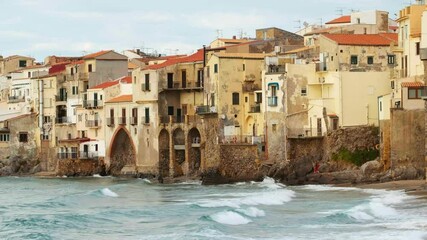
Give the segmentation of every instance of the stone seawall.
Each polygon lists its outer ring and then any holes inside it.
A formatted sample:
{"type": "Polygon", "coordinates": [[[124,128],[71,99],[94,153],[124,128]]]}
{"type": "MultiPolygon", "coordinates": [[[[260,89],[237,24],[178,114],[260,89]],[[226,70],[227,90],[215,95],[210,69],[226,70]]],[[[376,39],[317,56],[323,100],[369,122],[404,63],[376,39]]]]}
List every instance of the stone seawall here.
{"type": "Polygon", "coordinates": [[[92,176],[95,174],[100,174],[104,175],[105,173],[105,167],[99,162],[101,161],[93,160],[72,159],[68,159],[66,160],[62,160],[58,161],[58,166],[57,175],[62,176],[74,177],[81,176],[92,176]]]}
{"type": "Polygon", "coordinates": [[[258,145],[238,144],[231,144],[229,145],[220,145],[220,158],[217,166],[213,166],[202,174],[202,179],[204,184],[217,184],[256,180],[261,180],[263,176],[261,172],[259,171],[260,167],[258,153],[258,145]]]}

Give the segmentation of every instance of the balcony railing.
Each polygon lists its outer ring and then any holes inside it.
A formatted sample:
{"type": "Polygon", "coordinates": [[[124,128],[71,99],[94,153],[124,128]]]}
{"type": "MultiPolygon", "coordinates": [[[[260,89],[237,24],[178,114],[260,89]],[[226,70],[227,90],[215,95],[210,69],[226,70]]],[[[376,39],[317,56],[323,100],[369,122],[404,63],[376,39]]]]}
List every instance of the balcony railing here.
{"type": "Polygon", "coordinates": [[[130,124],[133,125],[137,125],[138,123],[138,118],[136,117],[130,117],[129,120],[130,124]]]}
{"type": "Polygon", "coordinates": [[[277,96],[271,96],[273,97],[268,97],[268,106],[274,107],[278,105],[278,100],[277,96]]]}
{"type": "Polygon", "coordinates": [[[221,144],[256,144],[265,142],[265,137],[263,136],[244,135],[227,135],[229,136],[224,136],[224,137],[221,142],[223,143],[221,144]]]}
{"type": "Polygon", "coordinates": [[[150,117],[144,116],[141,118],[141,123],[144,124],[150,124],[150,117]]]}
{"type": "Polygon", "coordinates": [[[80,159],[97,159],[99,155],[98,152],[90,152],[92,151],[88,152],[84,151],[82,152],[80,152],[80,159]]]}
{"type": "Polygon", "coordinates": [[[114,126],[115,123],[114,118],[107,118],[106,121],[106,125],[110,127],[114,126]]]}
{"type": "Polygon", "coordinates": [[[8,98],[8,102],[11,103],[23,102],[25,101],[25,97],[23,96],[9,96],[8,98]]]}
{"type": "Polygon", "coordinates": [[[294,138],[305,138],[316,137],[320,137],[324,135],[324,133],[322,133],[321,129],[313,128],[289,128],[287,131],[287,137],[294,138]]]}
{"type": "Polygon", "coordinates": [[[61,97],[61,95],[57,95],[55,99],[56,99],[57,102],[67,101],[67,96],[66,95],[62,95],[61,97]]]}
{"type": "Polygon", "coordinates": [[[126,117],[119,117],[118,120],[118,124],[121,125],[126,125],[126,117]]]}
{"type": "Polygon", "coordinates": [[[172,85],[173,86],[169,85],[168,84],[167,89],[174,90],[174,89],[179,90],[187,90],[196,89],[194,90],[202,89],[201,82],[195,81],[189,81],[184,84],[183,83],[178,81],[174,81],[172,85]]]}
{"type": "Polygon", "coordinates": [[[91,128],[96,128],[101,127],[101,122],[102,124],[101,120],[87,120],[85,123],[86,127],[91,128]]]}
{"type": "Polygon", "coordinates": [[[261,105],[259,104],[254,104],[256,105],[252,105],[251,104],[249,113],[260,113],[261,111],[261,105]]]}
{"type": "Polygon", "coordinates": [[[323,72],[327,71],[327,67],[326,63],[322,62],[320,63],[316,63],[316,72],[323,72]]]}
{"type": "Polygon", "coordinates": [[[67,124],[72,123],[72,119],[73,118],[69,117],[63,116],[65,117],[58,117],[55,119],[55,123],[58,124],[67,124]]]}
{"type": "Polygon", "coordinates": [[[196,113],[200,115],[213,113],[217,113],[217,110],[215,106],[201,105],[203,106],[197,106],[196,109],[196,113]]]}
{"type": "Polygon", "coordinates": [[[88,80],[89,78],[89,73],[79,73],[79,79],[82,80],[88,80]]]}
{"type": "Polygon", "coordinates": [[[273,74],[286,73],[286,66],[282,65],[269,65],[268,67],[267,74],[273,74]]]}
{"type": "Polygon", "coordinates": [[[76,152],[61,152],[57,153],[57,158],[60,159],[77,159],[78,157],[78,153],[76,152]]]}
{"type": "Polygon", "coordinates": [[[150,86],[151,85],[147,84],[143,83],[145,84],[141,84],[141,90],[144,91],[150,91],[150,86]]]}
{"type": "Polygon", "coordinates": [[[91,108],[101,108],[103,105],[103,100],[84,100],[83,103],[83,107],[86,108],[90,109],[91,108]]]}

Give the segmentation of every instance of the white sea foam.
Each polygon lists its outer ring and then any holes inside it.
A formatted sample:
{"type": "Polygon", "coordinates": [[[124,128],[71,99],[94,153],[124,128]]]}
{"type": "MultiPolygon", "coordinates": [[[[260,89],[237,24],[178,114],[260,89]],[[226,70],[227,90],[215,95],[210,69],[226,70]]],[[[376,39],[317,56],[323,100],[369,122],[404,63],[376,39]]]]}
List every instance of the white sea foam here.
{"type": "Polygon", "coordinates": [[[101,190],[101,193],[106,196],[111,197],[116,197],[120,196],[116,193],[112,191],[108,188],[105,188],[101,190]]]}
{"type": "Polygon", "coordinates": [[[330,185],[306,185],[302,187],[305,188],[303,189],[314,191],[320,192],[321,191],[357,191],[362,190],[357,188],[351,187],[337,187],[330,185]]]}
{"type": "Polygon", "coordinates": [[[295,195],[295,191],[284,189],[277,189],[279,190],[267,191],[263,192],[245,193],[240,193],[241,197],[230,198],[208,199],[200,201],[196,203],[198,206],[211,208],[218,207],[224,207],[239,208],[243,205],[251,206],[262,205],[281,205],[292,200],[295,195]]]}
{"type": "Polygon", "coordinates": [[[210,218],[214,221],[222,224],[231,225],[243,225],[252,222],[251,220],[235,212],[231,211],[223,211],[225,212],[221,212],[211,215],[210,218]]]}
{"type": "Polygon", "coordinates": [[[94,174],[93,177],[96,178],[101,178],[103,177],[99,174],[94,174]]]}
{"type": "Polygon", "coordinates": [[[380,190],[383,192],[375,191],[375,195],[370,198],[369,202],[361,204],[352,208],[346,212],[347,215],[357,220],[366,221],[364,220],[385,219],[394,219],[400,216],[397,211],[394,207],[394,205],[400,204],[407,199],[412,197],[406,195],[403,191],[384,191],[380,190]]]}
{"type": "Polygon", "coordinates": [[[140,179],[144,182],[150,184],[152,183],[149,179],[145,178],[144,179],[140,179]]]}
{"type": "Polygon", "coordinates": [[[259,209],[255,207],[248,207],[250,208],[242,209],[236,209],[236,211],[241,213],[247,216],[252,217],[261,217],[265,216],[265,212],[264,211],[259,209]]]}
{"type": "Polygon", "coordinates": [[[193,180],[189,181],[185,181],[177,184],[180,185],[202,185],[202,181],[196,180],[193,180]]]}

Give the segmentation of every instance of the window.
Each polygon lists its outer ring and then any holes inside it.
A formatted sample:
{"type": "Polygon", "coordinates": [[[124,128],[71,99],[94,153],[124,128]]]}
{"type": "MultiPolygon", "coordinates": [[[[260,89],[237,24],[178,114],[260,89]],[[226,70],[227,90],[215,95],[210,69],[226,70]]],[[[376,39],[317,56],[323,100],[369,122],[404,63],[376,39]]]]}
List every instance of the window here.
{"type": "Polygon", "coordinates": [[[203,83],[202,84],[203,78],[203,70],[198,70],[197,81],[197,86],[195,87],[202,87],[203,83]]]}
{"type": "Polygon", "coordinates": [[[27,61],[25,60],[19,60],[19,66],[20,68],[27,67],[27,61]]]}
{"type": "Polygon", "coordinates": [[[357,18],[357,24],[360,24],[361,23],[361,19],[359,18],[357,18]]]}
{"type": "Polygon", "coordinates": [[[150,121],[149,108],[145,108],[145,122],[147,125],[150,121]]]}
{"type": "Polygon", "coordinates": [[[427,91],[423,88],[408,88],[408,99],[421,99],[421,97],[423,97],[427,95],[426,92],[427,91]]]}
{"type": "Polygon", "coordinates": [[[174,107],[172,106],[168,106],[168,114],[169,116],[173,116],[174,114],[174,107]]]}
{"type": "Polygon", "coordinates": [[[395,55],[388,55],[388,59],[387,57],[388,61],[389,66],[390,65],[394,65],[395,63],[395,55]]]}
{"type": "Polygon", "coordinates": [[[150,90],[150,76],[149,74],[145,74],[145,89],[143,90],[148,91],[150,90]]]}
{"type": "Polygon", "coordinates": [[[28,72],[28,78],[31,78],[31,72],[28,72]]]}
{"type": "Polygon", "coordinates": [[[357,65],[358,63],[358,57],[356,55],[352,55],[351,58],[351,64],[353,65],[357,65]]]}
{"type": "Polygon", "coordinates": [[[78,95],[78,86],[72,86],[72,94],[74,95],[78,95]]]}
{"type": "Polygon", "coordinates": [[[74,75],[74,68],[71,68],[70,71],[71,71],[70,74],[73,75],[74,75]]]}
{"type": "Polygon", "coordinates": [[[335,60],[334,59],[333,55],[332,57],[331,55],[331,61],[335,60]]]}
{"type": "Polygon", "coordinates": [[[275,85],[271,85],[271,97],[276,97],[277,95],[277,86],[275,85]]]}
{"type": "Polygon", "coordinates": [[[211,93],[211,106],[215,106],[215,94],[213,93],[211,93]]]}
{"type": "Polygon", "coordinates": [[[28,133],[26,132],[20,132],[19,135],[19,142],[28,142],[28,133]]]}
{"type": "Polygon", "coordinates": [[[372,56],[368,56],[367,59],[367,64],[372,65],[374,62],[374,57],[372,56]]]}
{"type": "Polygon", "coordinates": [[[8,142],[10,139],[10,137],[8,133],[3,133],[1,134],[0,135],[0,142],[8,142]]]}
{"type": "Polygon", "coordinates": [[[256,103],[262,103],[262,93],[256,93],[256,103]]]}
{"type": "Polygon", "coordinates": [[[134,84],[136,84],[136,76],[134,76],[134,84]]]}
{"type": "Polygon", "coordinates": [[[302,87],[301,90],[301,96],[307,96],[307,88],[306,87],[302,87]]]}
{"type": "Polygon", "coordinates": [[[245,64],[243,64],[243,71],[245,71],[246,67],[245,69],[245,64]]]}
{"type": "Polygon", "coordinates": [[[218,64],[214,64],[214,73],[218,73],[218,64]]]}
{"type": "Polygon", "coordinates": [[[88,72],[92,72],[93,70],[92,64],[88,64],[88,72]]]}
{"type": "Polygon", "coordinates": [[[416,55],[420,55],[420,42],[416,42],[416,55]]]}
{"type": "Polygon", "coordinates": [[[235,105],[239,105],[239,93],[232,93],[232,104],[235,105]]]}

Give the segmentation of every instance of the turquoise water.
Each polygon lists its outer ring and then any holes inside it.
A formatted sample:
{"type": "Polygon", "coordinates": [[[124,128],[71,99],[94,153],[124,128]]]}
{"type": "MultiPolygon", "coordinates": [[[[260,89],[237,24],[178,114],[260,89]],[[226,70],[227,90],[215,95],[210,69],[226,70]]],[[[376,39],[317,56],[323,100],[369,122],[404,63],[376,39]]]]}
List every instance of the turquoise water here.
{"type": "Polygon", "coordinates": [[[138,179],[94,178],[79,179],[64,178],[52,179],[22,178],[0,178],[0,239],[202,239],[376,239],[427,239],[427,201],[410,196],[398,191],[364,190],[353,188],[336,188],[328,186],[311,186],[287,187],[268,179],[261,183],[240,183],[231,185],[211,186],[203,186],[196,182],[168,185],[151,184],[148,180],[138,179]]]}

